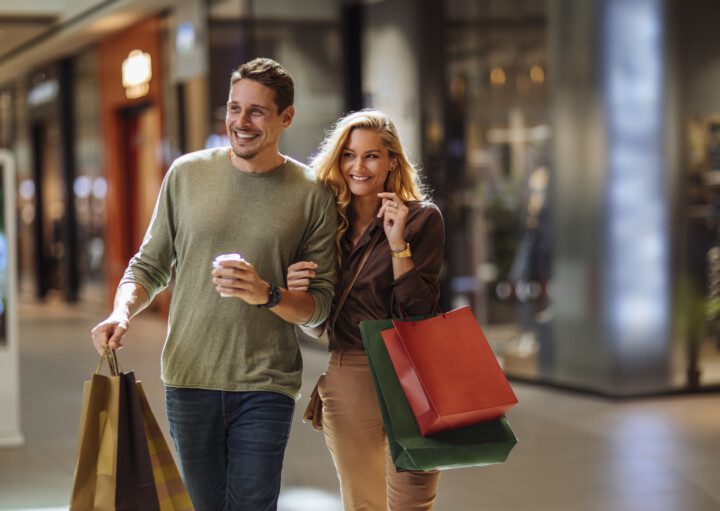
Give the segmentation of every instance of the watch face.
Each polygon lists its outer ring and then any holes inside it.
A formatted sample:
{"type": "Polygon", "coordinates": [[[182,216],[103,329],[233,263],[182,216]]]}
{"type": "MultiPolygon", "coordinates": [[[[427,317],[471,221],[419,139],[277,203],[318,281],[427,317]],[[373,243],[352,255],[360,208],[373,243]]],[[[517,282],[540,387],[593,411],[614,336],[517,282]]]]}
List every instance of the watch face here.
{"type": "Polygon", "coordinates": [[[270,291],[270,301],[273,305],[277,305],[279,303],[280,299],[280,292],[278,287],[274,285],[272,285],[270,291]]]}
{"type": "Polygon", "coordinates": [[[268,295],[268,302],[265,304],[259,305],[259,307],[266,308],[270,308],[275,306],[279,303],[281,298],[281,294],[279,288],[271,283],[268,295]]]}

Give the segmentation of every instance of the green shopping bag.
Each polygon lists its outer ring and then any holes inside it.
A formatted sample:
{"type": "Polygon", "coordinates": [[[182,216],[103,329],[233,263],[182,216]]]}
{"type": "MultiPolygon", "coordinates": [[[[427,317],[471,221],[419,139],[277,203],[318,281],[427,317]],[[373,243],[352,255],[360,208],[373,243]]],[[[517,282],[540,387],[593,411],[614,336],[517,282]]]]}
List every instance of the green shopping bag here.
{"type": "Polygon", "coordinates": [[[393,329],[392,319],[361,322],[360,327],[382,415],[389,446],[395,466],[400,470],[418,470],[422,471],[497,464],[505,461],[517,440],[505,417],[462,428],[445,431],[423,437],[397,377],[391,360],[380,334],[382,330],[393,329]]]}

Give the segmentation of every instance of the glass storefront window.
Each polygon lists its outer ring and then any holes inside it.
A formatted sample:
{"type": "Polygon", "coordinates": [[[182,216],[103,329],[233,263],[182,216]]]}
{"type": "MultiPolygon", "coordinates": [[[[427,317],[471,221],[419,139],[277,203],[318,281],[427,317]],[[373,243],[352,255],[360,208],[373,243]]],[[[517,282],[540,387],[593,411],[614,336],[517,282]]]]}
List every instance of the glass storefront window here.
{"type": "Polygon", "coordinates": [[[551,232],[548,193],[551,171],[548,155],[550,139],[546,29],[542,2],[451,2],[446,5],[446,44],[447,150],[450,182],[448,240],[453,248],[448,266],[453,306],[470,304],[487,329],[494,348],[510,374],[533,376],[539,372],[539,345],[542,341],[543,324],[550,312],[548,290],[551,273],[551,232]]]}
{"type": "Polygon", "coordinates": [[[36,187],[33,178],[30,134],[30,121],[27,102],[27,86],[22,82],[16,82],[14,89],[14,111],[16,131],[13,143],[17,166],[17,181],[18,191],[16,204],[19,218],[18,229],[18,252],[19,274],[18,286],[20,294],[24,297],[31,295],[36,287],[36,278],[34,269],[35,251],[35,241],[34,225],[37,213],[36,202],[36,187]]]}
{"type": "Polygon", "coordinates": [[[106,185],[103,166],[103,142],[97,78],[97,59],[94,51],[89,51],[75,58],[75,97],[74,101],[76,122],[75,145],[76,162],[77,166],[73,187],[77,221],[79,254],[79,272],[81,277],[83,298],[105,300],[104,286],[105,282],[104,265],[106,208],[105,197],[106,185]]]}

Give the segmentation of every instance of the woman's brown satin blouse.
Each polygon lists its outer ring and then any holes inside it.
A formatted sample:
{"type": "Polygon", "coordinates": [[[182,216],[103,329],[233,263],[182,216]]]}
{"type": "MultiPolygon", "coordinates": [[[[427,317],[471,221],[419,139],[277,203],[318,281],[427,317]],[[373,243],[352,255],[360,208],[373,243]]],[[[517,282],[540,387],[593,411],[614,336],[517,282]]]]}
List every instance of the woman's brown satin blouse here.
{"type": "MultiPolygon", "coordinates": [[[[407,203],[409,211],[405,229],[405,239],[410,245],[414,268],[397,279],[393,279],[391,252],[385,234],[381,233],[378,241],[349,294],[334,324],[330,337],[330,351],[355,351],[364,349],[359,327],[360,321],[430,313],[435,311],[439,296],[439,286],[438,279],[442,263],[444,240],[444,227],[441,213],[435,205],[429,202],[407,203]]],[[[335,295],[329,318],[331,322],[335,315],[338,301],[355,274],[367,247],[377,229],[383,230],[381,218],[368,227],[354,248],[346,235],[342,245],[343,259],[335,289],[335,295]]]]}

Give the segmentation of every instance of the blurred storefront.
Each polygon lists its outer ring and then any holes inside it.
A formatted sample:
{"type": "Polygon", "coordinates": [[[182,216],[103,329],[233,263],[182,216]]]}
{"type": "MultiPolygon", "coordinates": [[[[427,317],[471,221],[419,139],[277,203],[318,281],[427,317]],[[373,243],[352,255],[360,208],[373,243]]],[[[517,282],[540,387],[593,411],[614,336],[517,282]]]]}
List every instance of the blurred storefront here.
{"type": "Polygon", "coordinates": [[[668,11],[669,18],[677,20],[672,33],[675,43],[671,49],[672,78],[669,86],[679,121],[677,130],[670,134],[677,138],[679,147],[676,157],[679,171],[672,175],[676,180],[672,186],[674,233],[672,241],[674,249],[674,331],[680,340],[677,346],[678,355],[687,369],[684,380],[690,388],[701,388],[720,384],[720,96],[716,93],[720,86],[720,43],[715,35],[715,22],[720,16],[720,3],[692,2],[688,3],[672,3],[668,11]]]}
{"type": "Polygon", "coordinates": [[[446,158],[450,179],[447,217],[451,219],[449,283],[453,304],[470,303],[488,329],[489,336],[509,375],[613,395],[630,395],[716,387],[720,384],[719,302],[720,256],[717,234],[717,141],[720,137],[717,117],[718,51],[710,21],[720,14],[719,7],[659,0],[575,2],[560,0],[548,2],[445,2],[446,158]]]}
{"type": "Polygon", "coordinates": [[[2,147],[13,149],[18,164],[17,189],[19,266],[20,286],[22,293],[43,299],[53,295],[68,301],[99,295],[98,286],[104,286],[103,259],[106,185],[102,170],[102,144],[100,139],[98,99],[99,91],[96,80],[95,55],[91,49],[33,70],[29,75],[4,86],[1,95],[2,147]],[[88,284],[82,296],[81,281],[88,284]]]}
{"type": "Polygon", "coordinates": [[[496,349],[503,354],[507,372],[537,374],[537,356],[540,330],[550,319],[548,289],[552,266],[552,253],[550,205],[550,92],[546,77],[548,70],[548,31],[545,4],[541,2],[508,3],[504,4],[449,2],[446,6],[445,54],[446,82],[446,142],[448,171],[451,176],[448,216],[451,220],[449,274],[452,305],[471,304],[482,324],[490,325],[496,349]]]}
{"type": "Polygon", "coordinates": [[[79,282],[77,227],[73,191],[75,164],[75,124],[73,59],[64,59],[55,63],[34,70],[27,79],[17,84],[16,95],[18,131],[26,157],[20,169],[21,175],[19,205],[21,216],[21,257],[24,283],[33,282],[35,295],[42,299],[52,293],[61,294],[66,300],[73,301],[78,298],[79,282]]]}
{"type": "MultiPolygon", "coordinates": [[[[107,224],[112,227],[112,234],[106,238],[107,281],[110,295],[114,295],[114,289],[130,259],[136,252],[141,243],[150,220],[167,164],[163,155],[164,91],[163,87],[164,61],[163,47],[164,19],[156,16],[98,42],[98,55],[101,97],[101,114],[104,148],[104,168],[108,185],[107,198],[107,224]]],[[[158,301],[161,308],[167,309],[168,298],[165,293],[158,301]]]]}
{"type": "Polygon", "coordinates": [[[364,4],[362,73],[365,104],[388,110],[398,122],[414,157],[424,163],[424,174],[444,212],[447,226],[444,306],[472,305],[507,373],[514,377],[611,395],[626,396],[718,387],[720,360],[717,338],[720,255],[714,233],[714,149],[718,135],[714,89],[719,85],[710,12],[704,7],[660,0],[466,2],[460,1],[389,0],[364,4]]]}

